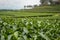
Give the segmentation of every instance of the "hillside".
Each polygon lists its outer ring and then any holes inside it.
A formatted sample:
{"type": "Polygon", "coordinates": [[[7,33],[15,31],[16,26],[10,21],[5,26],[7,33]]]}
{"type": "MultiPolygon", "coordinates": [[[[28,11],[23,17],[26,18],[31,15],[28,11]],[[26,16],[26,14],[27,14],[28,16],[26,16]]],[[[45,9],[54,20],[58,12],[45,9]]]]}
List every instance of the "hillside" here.
{"type": "Polygon", "coordinates": [[[48,17],[53,18],[59,18],[60,16],[60,5],[53,5],[51,6],[41,6],[35,7],[32,9],[28,9],[16,10],[4,10],[0,11],[0,17],[7,17],[5,16],[10,17],[19,18],[32,17],[45,17],[46,19],[46,17],[50,18],[48,17]]]}
{"type": "Polygon", "coordinates": [[[23,11],[28,12],[33,12],[36,13],[34,12],[38,13],[45,12],[43,13],[47,12],[52,13],[53,12],[54,13],[58,12],[56,13],[60,13],[60,5],[53,5],[51,6],[41,6],[35,7],[32,9],[25,9],[21,11],[25,12],[23,11]]]}

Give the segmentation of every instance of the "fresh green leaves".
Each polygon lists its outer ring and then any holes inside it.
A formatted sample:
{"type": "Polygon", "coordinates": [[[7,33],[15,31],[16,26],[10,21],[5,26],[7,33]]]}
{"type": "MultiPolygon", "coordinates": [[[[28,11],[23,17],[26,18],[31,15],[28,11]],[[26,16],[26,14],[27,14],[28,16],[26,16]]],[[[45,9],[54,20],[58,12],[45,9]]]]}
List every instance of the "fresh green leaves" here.
{"type": "Polygon", "coordinates": [[[1,33],[0,31],[1,40],[59,40],[60,38],[60,20],[56,19],[45,19],[45,20],[37,18],[25,18],[27,19],[23,18],[18,19],[12,18],[2,18],[4,19],[0,19],[0,29],[1,33]]]}

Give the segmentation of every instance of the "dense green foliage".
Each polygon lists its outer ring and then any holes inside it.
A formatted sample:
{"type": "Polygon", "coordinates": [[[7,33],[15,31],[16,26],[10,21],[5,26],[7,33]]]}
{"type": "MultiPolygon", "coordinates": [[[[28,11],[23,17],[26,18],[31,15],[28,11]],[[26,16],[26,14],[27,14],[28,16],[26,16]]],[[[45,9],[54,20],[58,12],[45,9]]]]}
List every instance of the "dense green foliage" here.
{"type": "Polygon", "coordinates": [[[60,20],[58,19],[47,19],[33,18],[0,18],[0,29],[1,33],[0,34],[1,40],[60,40],[60,20]]]}

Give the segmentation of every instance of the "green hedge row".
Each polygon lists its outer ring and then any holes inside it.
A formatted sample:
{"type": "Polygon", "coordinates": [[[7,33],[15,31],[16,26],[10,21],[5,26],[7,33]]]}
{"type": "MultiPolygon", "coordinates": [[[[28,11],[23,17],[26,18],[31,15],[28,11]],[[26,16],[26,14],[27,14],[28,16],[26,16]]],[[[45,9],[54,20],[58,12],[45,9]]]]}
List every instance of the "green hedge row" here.
{"type": "Polygon", "coordinates": [[[5,18],[1,19],[0,17],[0,32],[1,30],[0,34],[1,40],[60,40],[60,20],[56,19],[51,20],[49,19],[45,19],[45,20],[38,18],[25,18],[27,19],[23,18],[19,19],[14,18],[16,19],[10,18],[5,18]]]}

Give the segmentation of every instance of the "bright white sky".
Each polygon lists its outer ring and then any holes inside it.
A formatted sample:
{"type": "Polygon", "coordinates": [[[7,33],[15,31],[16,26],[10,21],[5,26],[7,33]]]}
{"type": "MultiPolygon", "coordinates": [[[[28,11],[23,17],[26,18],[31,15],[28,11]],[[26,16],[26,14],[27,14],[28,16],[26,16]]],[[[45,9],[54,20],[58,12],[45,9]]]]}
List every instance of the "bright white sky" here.
{"type": "Polygon", "coordinates": [[[0,9],[20,9],[24,7],[24,5],[32,5],[37,4],[38,5],[40,0],[0,0],[0,9]]]}

